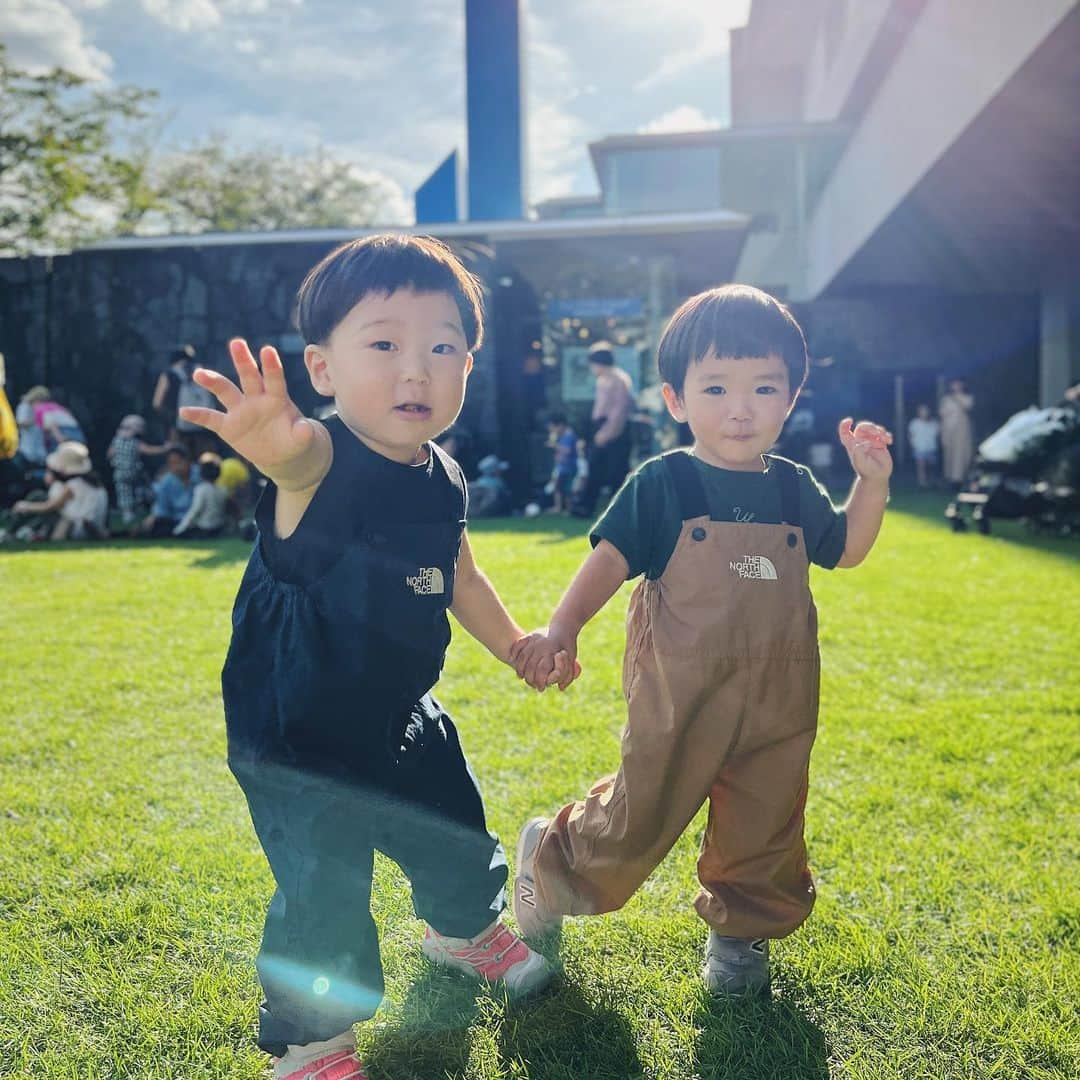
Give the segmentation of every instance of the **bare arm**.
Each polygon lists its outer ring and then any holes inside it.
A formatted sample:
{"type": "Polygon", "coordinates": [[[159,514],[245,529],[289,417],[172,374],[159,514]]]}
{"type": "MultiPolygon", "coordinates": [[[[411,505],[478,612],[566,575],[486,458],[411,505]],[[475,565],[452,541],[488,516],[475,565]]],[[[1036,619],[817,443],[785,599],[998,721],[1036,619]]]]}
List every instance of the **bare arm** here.
{"type": "Polygon", "coordinates": [[[35,501],[21,500],[15,503],[11,508],[13,512],[21,514],[51,513],[59,509],[72,498],[72,493],[66,485],[55,496],[42,501],[35,501]]]}
{"type": "Polygon", "coordinates": [[[865,421],[861,422],[852,430],[851,419],[847,418],[839,424],[840,439],[849,456],[856,474],[856,480],[845,508],[847,516],[847,534],[844,551],[836,566],[843,568],[854,567],[864,560],[874,544],[881,526],[889,494],[889,479],[893,468],[888,446],[892,441],[891,434],[877,425],[865,421]]]}
{"type": "Polygon", "coordinates": [[[154,409],[160,411],[167,393],[169,381],[167,374],[163,372],[159,377],[155,386],[152,399],[152,405],[154,409]]]}
{"type": "Polygon", "coordinates": [[[524,631],[511,617],[488,578],[476,565],[467,533],[462,538],[456,572],[453,603],[450,609],[464,628],[502,662],[510,663],[511,645],[524,635],[524,631]]]}
{"type": "MultiPolygon", "coordinates": [[[[577,638],[582,628],[610,599],[626,580],[629,568],[626,559],[614,545],[604,539],[600,541],[582,564],[558,605],[549,623],[546,638],[551,647],[567,656],[570,670],[567,677],[558,681],[559,688],[565,690],[576,674],[577,638]]],[[[536,667],[538,659],[536,648],[531,645],[521,650],[515,650],[514,662],[519,675],[532,685],[537,677],[536,667]]]]}
{"type": "Polygon", "coordinates": [[[883,482],[870,480],[864,477],[857,477],[845,509],[847,516],[847,535],[843,554],[837,564],[838,568],[848,568],[856,566],[866,558],[875,542],[882,523],[885,509],[889,496],[888,480],[883,482]]]}

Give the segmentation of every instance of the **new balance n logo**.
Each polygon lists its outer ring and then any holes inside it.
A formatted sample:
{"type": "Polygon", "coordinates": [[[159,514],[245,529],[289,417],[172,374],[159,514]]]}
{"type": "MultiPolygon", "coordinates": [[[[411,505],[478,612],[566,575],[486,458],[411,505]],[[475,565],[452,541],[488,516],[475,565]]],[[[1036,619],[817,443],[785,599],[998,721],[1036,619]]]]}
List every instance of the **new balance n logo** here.
{"type": "Polygon", "coordinates": [[[768,580],[777,580],[778,576],[775,567],[768,558],[758,555],[744,555],[741,561],[731,561],[729,565],[732,572],[745,579],[768,580]]]}
{"type": "Polygon", "coordinates": [[[518,901],[534,908],[537,907],[534,888],[530,882],[519,877],[516,883],[517,897],[518,901]]]}
{"type": "Polygon", "coordinates": [[[442,571],[438,567],[420,568],[417,574],[406,577],[406,584],[412,587],[416,595],[439,595],[444,593],[445,589],[442,571]]]}

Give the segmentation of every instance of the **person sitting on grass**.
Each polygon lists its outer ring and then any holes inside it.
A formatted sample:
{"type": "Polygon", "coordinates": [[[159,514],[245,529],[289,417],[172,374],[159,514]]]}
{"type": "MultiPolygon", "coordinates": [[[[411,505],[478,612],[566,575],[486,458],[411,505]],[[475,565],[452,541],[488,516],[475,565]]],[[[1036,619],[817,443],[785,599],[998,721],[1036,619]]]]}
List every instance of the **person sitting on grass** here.
{"type": "Polygon", "coordinates": [[[43,500],[26,499],[16,502],[11,509],[12,514],[33,517],[37,524],[36,532],[29,536],[16,531],[17,538],[38,539],[47,536],[52,541],[98,539],[107,537],[108,494],[100,478],[94,470],[86,446],[76,442],[62,442],[46,459],[46,481],[49,485],[47,497],[43,500]]]}
{"type": "Polygon", "coordinates": [[[228,493],[216,484],[221,471],[219,458],[210,451],[200,456],[199,473],[199,482],[195,485],[191,504],[184,516],[173,530],[173,537],[187,539],[210,539],[220,536],[226,524],[228,493]]]}
{"type": "Polygon", "coordinates": [[[659,344],[658,363],[665,403],[673,418],[690,426],[694,445],[648,460],[632,475],[590,533],[593,548],[552,616],[542,654],[535,639],[519,642],[513,656],[519,675],[532,678],[552,649],[576,658],[578,633],[628,579],[644,574],[630,601],[623,679],[629,712],[619,772],[594,786],[586,799],[525,824],[519,839],[514,911],[526,937],[557,929],[564,915],[607,913],[624,905],[708,801],[710,810],[698,866],[697,912],[710,928],[703,977],[712,992],[736,994],[769,986],[768,939],[787,936],[807,918],[815,897],[803,836],[808,763],[817,723],[819,667],[816,614],[808,583],[809,565],[851,567],[863,561],[875,541],[888,497],[891,435],[875,423],[840,421],[839,436],[857,476],[845,510],[837,510],[805,467],[769,454],[808,374],[803,332],[785,306],[756,288],[727,286],[694,296],[674,313],[659,344]]]}
{"type": "Polygon", "coordinates": [[[165,470],[162,476],[153,483],[154,503],[150,513],[142,522],[140,530],[143,535],[152,538],[164,538],[172,536],[177,526],[190,509],[194,495],[190,454],[184,446],[178,444],[169,446],[166,453],[165,470]]]}
{"type": "MultiPolygon", "coordinates": [[[[310,383],[338,410],[324,422],[304,418],[289,397],[278,352],[262,347],[260,367],[242,339],[229,344],[239,386],[217,372],[198,370],[194,379],[215,394],[225,411],[184,407],[182,415],[211,429],[269,479],[256,511],[258,537],[233,610],[233,634],[222,676],[230,767],[243,790],[278,889],[268,911],[257,967],[264,994],[258,1043],[273,1056],[278,1080],[363,1078],[351,1025],[374,1015],[384,993],[377,932],[369,907],[375,849],[397,862],[411,882],[414,911],[427,924],[421,949],[432,962],[499,985],[514,997],[536,992],[552,979],[552,967],[500,922],[508,870],[501,845],[488,830],[481,795],[462,751],[454,723],[432,694],[450,638],[447,610],[503,663],[524,635],[474,560],[465,526],[466,490],[461,468],[431,440],[455,421],[482,332],[480,286],[448,248],[432,238],[378,235],[338,247],[312,269],[298,291],[298,321],[310,383]]],[[[538,641],[532,649],[536,689],[572,675],[567,660],[538,641]]]]}

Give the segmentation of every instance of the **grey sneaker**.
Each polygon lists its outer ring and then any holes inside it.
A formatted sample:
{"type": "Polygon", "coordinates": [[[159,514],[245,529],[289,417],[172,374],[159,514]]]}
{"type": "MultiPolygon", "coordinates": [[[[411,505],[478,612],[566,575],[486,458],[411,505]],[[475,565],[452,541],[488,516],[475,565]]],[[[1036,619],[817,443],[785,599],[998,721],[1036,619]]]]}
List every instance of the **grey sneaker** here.
{"type": "Polygon", "coordinates": [[[713,994],[736,996],[753,992],[768,992],[770,983],[768,941],[764,939],[746,939],[722,936],[710,929],[702,974],[707,988],[713,994]]]}
{"type": "Polygon", "coordinates": [[[535,887],[534,872],[535,855],[548,820],[538,817],[527,822],[520,833],[517,849],[517,864],[512,903],[514,914],[524,937],[533,938],[553,933],[561,927],[563,916],[548,912],[543,908],[535,887]]]}

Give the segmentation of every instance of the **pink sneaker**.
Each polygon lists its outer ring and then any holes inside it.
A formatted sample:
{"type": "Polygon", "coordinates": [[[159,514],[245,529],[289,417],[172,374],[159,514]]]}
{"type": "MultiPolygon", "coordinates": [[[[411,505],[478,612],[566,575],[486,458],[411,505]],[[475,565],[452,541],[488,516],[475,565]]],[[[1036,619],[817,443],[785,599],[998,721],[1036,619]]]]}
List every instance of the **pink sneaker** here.
{"type": "Polygon", "coordinates": [[[354,1052],[347,1050],[339,1050],[310,1062],[287,1074],[278,1080],[369,1080],[359,1059],[354,1052]]]}
{"type": "Polygon", "coordinates": [[[427,926],[422,946],[423,954],[437,965],[456,970],[494,985],[503,985],[510,997],[519,998],[538,992],[550,983],[556,972],[544,957],[530,949],[525,942],[500,922],[496,923],[473,939],[445,938],[427,926]]]}

